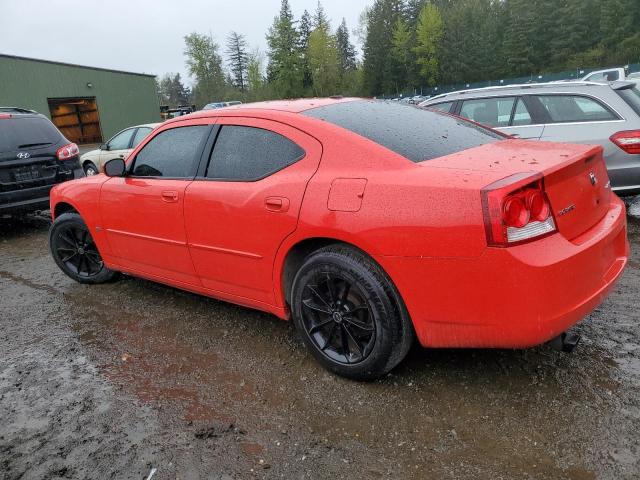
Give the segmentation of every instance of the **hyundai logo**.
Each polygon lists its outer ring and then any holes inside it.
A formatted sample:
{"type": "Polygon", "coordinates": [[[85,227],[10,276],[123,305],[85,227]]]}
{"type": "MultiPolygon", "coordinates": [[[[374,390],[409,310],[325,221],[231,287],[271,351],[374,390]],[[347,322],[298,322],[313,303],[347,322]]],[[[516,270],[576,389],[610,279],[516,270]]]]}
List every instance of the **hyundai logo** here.
{"type": "Polygon", "coordinates": [[[27,159],[30,158],[30,153],[26,152],[21,152],[17,154],[17,158],[23,159],[27,159]]]}
{"type": "Polygon", "coordinates": [[[596,177],[594,173],[592,172],[590,172],[589,175],[591,183],[594,186],[596,186],[598,182],[596,177]]]}

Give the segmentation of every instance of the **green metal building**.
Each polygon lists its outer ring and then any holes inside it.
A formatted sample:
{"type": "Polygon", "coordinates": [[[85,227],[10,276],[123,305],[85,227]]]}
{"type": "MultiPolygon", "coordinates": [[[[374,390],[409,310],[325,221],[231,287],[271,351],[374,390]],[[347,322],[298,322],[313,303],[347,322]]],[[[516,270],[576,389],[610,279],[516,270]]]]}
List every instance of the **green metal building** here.
{"type": "Polygon", "coordinates": [[[0,54],[0,106],[32,109],[49,117],[69,140],[79,143],[102,143],[123,128],[134,125],[161,121],[154,75],[127,72],[0,54]]]}

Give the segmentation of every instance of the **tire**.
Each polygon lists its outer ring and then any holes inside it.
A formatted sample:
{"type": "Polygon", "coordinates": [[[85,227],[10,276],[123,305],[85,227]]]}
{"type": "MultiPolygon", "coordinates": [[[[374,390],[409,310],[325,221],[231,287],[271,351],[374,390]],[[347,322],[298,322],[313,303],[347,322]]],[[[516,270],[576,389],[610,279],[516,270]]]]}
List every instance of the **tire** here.
{"type": "Polygon", "coordinates": [[[49,243],[50,251],[58,267],[67,275],[79,283],[88,284],[97,284],[110,282],[117,274],[105,266],[98,250],[91,236],[88,228],[80,215],[76,213],[64,213],[55,219],[49,231],[49,243]]]}
{"type": "Polygon", "coordinates": [[[96,166],[93,162],[88,161],[83,164],[83,168],[86,175],[87,176],[91,176],[96,175],[100,172],[96,166]]]}
{"type": "Polygon", "coordinates": [[[333,245],[314,252],[308,256],[294,278],[291,296],[291,306],[295,325],[304,342],[318,362],[327,369],[341,376],[356,380],[373,380],[386,374],[401,362],[409,351],[414,339],[413,327],[398,293],[389,278],[373,260],[355,248],[339,245],[333,245]]]}

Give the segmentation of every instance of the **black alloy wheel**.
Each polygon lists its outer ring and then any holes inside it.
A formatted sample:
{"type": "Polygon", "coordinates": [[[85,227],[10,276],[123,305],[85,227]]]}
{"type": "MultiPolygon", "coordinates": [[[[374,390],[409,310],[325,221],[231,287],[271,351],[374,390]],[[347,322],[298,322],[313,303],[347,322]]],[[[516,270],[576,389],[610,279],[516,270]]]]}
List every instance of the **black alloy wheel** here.
{"type": "Polygon", "coordinates": [[[292,283],[290,297],[292,315],[296,328],[310,352],[321,365],[338,375],[357,380],[372,380],[385,374],[395,367],[406,355],[414,339],[413,326],[402,301],[390,279],[378,264],[362,251],[347,245],[337,244],[318,249],[307,256],[298,270],[292,283]]]}
{"type": "Polygon", "coordinates": [[[50,249],[54,259],[63,272],[80,283],[102,283],[112,279],[115,273],[106,267],[87,226],[79,215],[75,213],[65,213],[56,218],[51,227],[49,237],[50,249]]]}
{"type": "Polygon", "coordinates": [[[302,319],[306,332],[319,350],[332,360],[344,364],[355,364],[361,362],[371,353],[376,335],[376,326],[366,299],[358,287],[342,277],[329,272],[320,272],[312,282],[305,285],[302,303],[302,319]]]}

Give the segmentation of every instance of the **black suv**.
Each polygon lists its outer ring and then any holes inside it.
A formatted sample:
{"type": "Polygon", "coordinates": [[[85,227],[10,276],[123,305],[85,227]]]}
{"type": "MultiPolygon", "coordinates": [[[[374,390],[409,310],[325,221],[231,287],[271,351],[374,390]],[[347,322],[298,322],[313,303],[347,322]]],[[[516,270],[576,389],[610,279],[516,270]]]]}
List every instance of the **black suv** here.
{"type": "Polygon", "coordinates": [[[31,110],[9,107],[0,107],[0,215],[10,213],[21,213],[49,208],[49,191],[56,184],[85,175],[79,164],[79,150],[77,145],[68,141],[54,125],[43,115],[31,110]]]}

